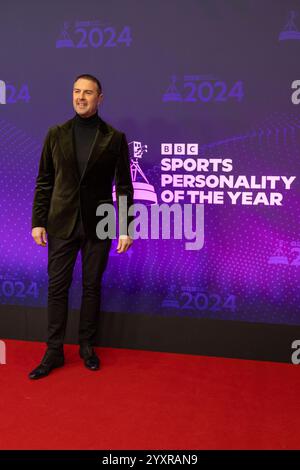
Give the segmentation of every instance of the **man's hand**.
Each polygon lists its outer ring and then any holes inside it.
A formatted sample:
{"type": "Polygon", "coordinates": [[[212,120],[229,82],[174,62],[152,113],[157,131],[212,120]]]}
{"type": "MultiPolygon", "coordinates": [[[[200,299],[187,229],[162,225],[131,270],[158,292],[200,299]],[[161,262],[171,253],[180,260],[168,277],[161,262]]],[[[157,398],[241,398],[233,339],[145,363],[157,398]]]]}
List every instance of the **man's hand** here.
{"type": "Polygon", "coordinates": [[[45,247],[47,244],[47,238],[46,229],[43,227],[34,227],[32,230],[32,236],[37,244],[45,247]]]}
{"type": "Polygon", "coordinates": [[[119,253],[123,253],[127,251],[131,245],[132,245],[133,241],[129,236],[125,235],[120,235],[119,238],[118,245],[116,249],[117,252],[119,253]]]}

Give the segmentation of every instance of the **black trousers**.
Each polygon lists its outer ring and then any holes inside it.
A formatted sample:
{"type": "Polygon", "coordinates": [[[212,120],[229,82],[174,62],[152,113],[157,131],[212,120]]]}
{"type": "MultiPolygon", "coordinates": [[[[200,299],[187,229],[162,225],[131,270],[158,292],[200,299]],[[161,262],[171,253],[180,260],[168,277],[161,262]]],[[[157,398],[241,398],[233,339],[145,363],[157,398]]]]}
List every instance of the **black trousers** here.
{"type": "Polygon", "coordinates": [[[82,267],[82,297],[80,313],[79,334],[79,345],[83,344],[94,345],[97,329],[100,311],[102,275],[107,265],[112,240],[92,240],[87,238],[85,234],[81,218],[78,217],[76,225],[69,239],[63,240],[52,236],[48,234],[48,329],[47,344],[49,348],[62,351],[67,322],[68,310],[68,295],[72,280],[74,266],[77,258],[78,252],[81,251],[82,267]]]}

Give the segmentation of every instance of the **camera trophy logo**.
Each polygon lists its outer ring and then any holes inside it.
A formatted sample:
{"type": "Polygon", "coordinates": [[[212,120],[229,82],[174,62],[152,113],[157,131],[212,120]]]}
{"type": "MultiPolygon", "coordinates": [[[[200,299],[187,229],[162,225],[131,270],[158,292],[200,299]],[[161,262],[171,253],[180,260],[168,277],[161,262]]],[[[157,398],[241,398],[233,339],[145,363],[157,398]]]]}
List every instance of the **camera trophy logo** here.
{"type": "Polygon", "coordinates": [[[74,43],[72,39],[70,37],[67,31],[69,28],[69,22],[64,22],[63,28],[56,42],[56,48],[72,48],[74,47],[74,43]]]}
{"type": "Polygon", "coordinates": [[[295,19],[298,15],[299,14],[295,11],[290,11],[288,15],[288,19],[283,29],[279,35],[279,41],[288,40],[300,40],[300,33],[295,23],[295,19]]]}
{"type": "Polygon", "coordinates": [[[161,304],[161,308],[176,308],[176,309],[180,308],[180,305],[178,300],[176,296],[176,286],[173,284],[171,284],[168,288],[167,293],[165,297],[162,301],[161,304]]]}
{"type": "Polygon", "coordinates": [[[180,102],[182,101],[182,97],[175,84],[177,80],[177,79],[176,75],[172,75],[171,78],[171,83],[168,87],[166,91],[163,96],[163,102],[169,102],[171,101],[180,102]]]}
{"type": "Polygon", "coordinates": [[[4,81],[2,80],[0,80],[0,104],[6,104],[6,85],[4,81]]]}
{"type": "Polygon", "coordinates": [[[285,252],[284,247],[284,241],[282,240],[280,240],[276,249],[273,254],[269,257],[268,264],[279,265],[287,265],[289,264],[288,259],[285,252]]]}
{"type": "MultiPolygon", "coordinates": [[[[154,186],[150,184],[148,180],[139,163],[144,153],[148,151],[148,145],[142,145],[142,143],[138,141],[133,141],[129,143],[130,165],[131,176],[134,190],[134,201],[146,204],[157,204],[157,195],[154,186]]],[[[115,186],[113,186],[113,200],[116,201],[116,193],[115,186]]]]}

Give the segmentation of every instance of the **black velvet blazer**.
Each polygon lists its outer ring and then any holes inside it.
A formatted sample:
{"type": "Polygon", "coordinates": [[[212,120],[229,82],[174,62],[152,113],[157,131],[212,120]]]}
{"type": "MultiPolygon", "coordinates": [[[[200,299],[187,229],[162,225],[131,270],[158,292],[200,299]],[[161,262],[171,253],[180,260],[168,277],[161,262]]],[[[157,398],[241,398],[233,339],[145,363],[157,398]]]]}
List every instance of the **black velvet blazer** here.
{"type": "MultiPolygon", "coordinates": [[[[48,233],[58,238],[67,239],[70,235],[74,227],[80,210],[86,234],[91,238],[97,239],[96,226],[100,219],[96,214],[98,204],[112,202],[112,186],[115,181],[117,198],[121,195],[126,195],[128,208],[133,204],[133,189],[131,177],[128,146],[125,134],[115,129],[100,118],[96,135],[84,173],[80,178],[74,146],[73,131],[75,117],[63,124],[50,128],[45,140],[40,160],[34,195],[32,214],[32,227],[45,227],[48,233]]],[[[126,221],[127,225],[133,220],[129,216],[126,221]]]]}

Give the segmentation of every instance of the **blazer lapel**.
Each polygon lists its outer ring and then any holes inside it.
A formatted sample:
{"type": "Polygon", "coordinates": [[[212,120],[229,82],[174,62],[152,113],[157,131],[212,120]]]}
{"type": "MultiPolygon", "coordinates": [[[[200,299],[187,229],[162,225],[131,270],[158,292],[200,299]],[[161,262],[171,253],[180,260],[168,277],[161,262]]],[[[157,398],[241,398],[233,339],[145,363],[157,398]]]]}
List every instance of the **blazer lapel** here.
{"type": "Polygon", "coordinates": [[[74,172],[79,183],[86,173],[90,171],[93,165],[101,156],[108,145],[113,135],[113,130],[109,129],[104,121],[100,118],[99,124],[93,144],[91,148],[86,167],[84,172],[81,177],[78,168],[73,135],[73,129],[75,118],[73,118],[65,123],[60,129],[59,142],[64,156],[71,166],[72,171],[74,172]]]}
{"type": "Polygon", "coordinates": [[[74,172],[76,177],[79,182],[80,179],[80,174],[78,168],[76,156],[75,151],[75,145],[73,137],[73,132],[74,118],[67,122],[59,128],[59,144],[63,154],[65,158],[68,162],[72,171],[74,172]]]}
{"type": "Polygon", "coordinates": [[[86,167],[82,177],[83,178],[86,173],[90,171],[95,162],[100,158],[104,151],[107,147],[113,135],[113,130],[109,130],[104,121],[100,120],[96,135],[90,151],[86,167]]]}

